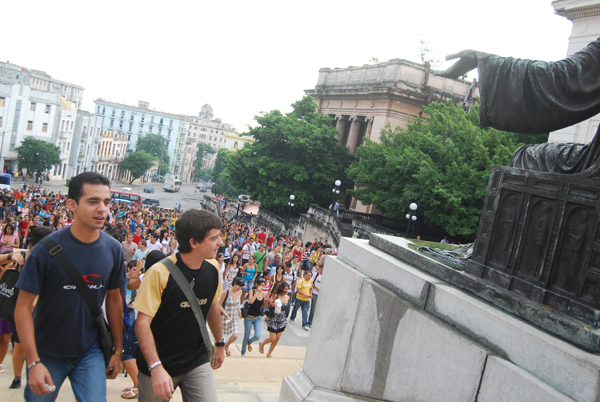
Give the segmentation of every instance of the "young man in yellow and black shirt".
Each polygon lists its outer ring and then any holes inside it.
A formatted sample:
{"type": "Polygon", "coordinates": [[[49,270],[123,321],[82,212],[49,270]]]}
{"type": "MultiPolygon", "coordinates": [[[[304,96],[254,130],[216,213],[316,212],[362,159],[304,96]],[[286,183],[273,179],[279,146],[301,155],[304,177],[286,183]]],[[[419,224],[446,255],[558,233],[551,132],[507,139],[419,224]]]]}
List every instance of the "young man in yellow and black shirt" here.
{"type": "MultiPolygon", "coordinates": [[[[156,263],[145,274],[133,307],[138,310],[136,332],[143,357],[138,356],[139,380],[139,401],[161,401],[170,399],[176,387],[181,386],[184,401],[217,401],[216,388],[201,332],[187,299],[163,263],[156,263]]],[[[176,222],[176,237],[179,244],[179,253],[169,257],[184,274],[196,296],[203,315],[215,339],[222,342],[216,342],[213,369],[218,369],[224,361],[224,347],[218,301],[223,292],[217,263],[214,259],[222,242],[220,236],[221,220],[209,211],[188,210],[176,222]]]]}

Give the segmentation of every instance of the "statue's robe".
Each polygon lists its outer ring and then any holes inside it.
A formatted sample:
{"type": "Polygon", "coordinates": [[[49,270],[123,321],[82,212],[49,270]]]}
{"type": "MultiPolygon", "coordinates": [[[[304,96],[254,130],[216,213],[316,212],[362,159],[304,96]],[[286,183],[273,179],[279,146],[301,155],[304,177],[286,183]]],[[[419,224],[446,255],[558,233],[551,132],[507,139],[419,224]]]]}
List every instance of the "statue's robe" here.
{"type": "MultiPolygon", "coordinates": [[[[491,55],[478,58],[481,97],[480,120],[481,125],[492,127],[500,130],[528,134],[545,133],[567,127],[590,118],[600,113],[600,38],[572,56],[558,62],[546,62],[507,58],[491,55]]],[[[524,146],[517,150],[510,165],[518,168],[559,173],[578,173],[592,166],[600,156],[600,136],[597,132],[594,138],[589,144],[570,144],[550,143],[524,146]]]]}

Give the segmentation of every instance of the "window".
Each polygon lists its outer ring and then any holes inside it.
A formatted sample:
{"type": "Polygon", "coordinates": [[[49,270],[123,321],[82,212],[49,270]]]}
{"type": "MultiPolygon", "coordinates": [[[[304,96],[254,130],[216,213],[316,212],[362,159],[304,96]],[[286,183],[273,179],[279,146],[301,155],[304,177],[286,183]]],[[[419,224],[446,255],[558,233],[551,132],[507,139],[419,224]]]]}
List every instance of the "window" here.
{"type": "Polygon", "coordinates": [[[5,103],[5,97],[0,97],[0,107],[3,107],[5,103]]]}
{"type": "Polygon", "coordinates": [[[97,114],[101,114],[101,108],[102,107],[98,106],[97,114]]]}
{"type": "Polygon", "coordinates": [[[102,113],[103,117],[105,114],[105,112],[106,108],[104,107],[103,106],[102,113]]]}
{"type": "Polygon", "coordinates": [[[115,117],[115,111],[113,108],[112,113],[112,117],[115,117]]]}
{"type": "Polygon", "coordinates": [[[61,122],[61,129],[59,130],[64,131],[65,122],[63,119],[61,122]]]}
{"type": "Polygon", "coordinates": [[[42,126],[42,132],[47,132],[48,127],[48,123],[43,123],[42,126]]]}
{"type": "Polygon", "coordinates": [[[46,105],[45,109],[45,113],[48,114],[52,113],[51,112],[51,105],[46,105]]]}
{"type": "Polygon", "coordinates": [[[173,120],[170,120],[169,128],[170,126],[170,129],[173,125],[173,120]]]}
{"type": "Polygon", "coordinates": [[[67,152],[70,148],[70,142],[68,142],[67,145],[67,152]]]}
{"type": "Polygon", "coordinates": [[[153,123],[154,121],[154,116],[151,116],[151,118],[150,122],[153,123]]]}
{"type": "Polygon", "coordinates": [[[160,120],[160,124],[162,125],[164,120],[162,117],[160,120]]]}
{"type": "Polygon", "coordinates": [[[121,113],[121,118],[124,118],[125,113],[123,110],[121,113]]]}
{"type": "Polygon", "coordinates": [[[114,119],[111,119],[110,122],[110,128],[113,128],[114,124],[114,119]]]}
{"type": "Polygon", "coordinates": [[[33,127],[33,121],[28,121],[27,124],[27,131],[32,131],[33,127]]]}
{"type": "Polygon", "coordinates": [[[144,123],[145,118],[145,114],[142,114],[141,119],[141,123],[144,123]]]}
{"type": "Polygon", "coordinates": [[[123,128],[123,124],[122,120],[119,124],[119,130],[122,130],[123,128]]]}
{"type": "Polygon", "coordinates": [[[30,111],[36,112],[35,111],[36,107],[36,103],[35,102],[31,102],[30,107],[30,111]]]}
{"type": "Polygon", "coordinates": [[[131,132],[132,130],[132,125],[133,125],[130,121],[129,126],[129,130],[127,130],[131,132]]]}
{"type": "Polygon", "coordinates": [[[74,127],[74,121],[71,121],[71,125],[70,130],[72,131],[74,127]]]}

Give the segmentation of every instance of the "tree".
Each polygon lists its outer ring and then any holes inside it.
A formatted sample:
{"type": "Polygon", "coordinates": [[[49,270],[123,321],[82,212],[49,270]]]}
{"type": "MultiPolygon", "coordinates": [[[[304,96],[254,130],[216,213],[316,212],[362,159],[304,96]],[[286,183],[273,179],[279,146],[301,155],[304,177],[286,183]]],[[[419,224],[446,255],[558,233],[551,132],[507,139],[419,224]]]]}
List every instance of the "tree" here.
{"type": "Polygon", "coordinates": [[[216,157],[215,162],[212,173],[212,181],[216,182],[225,169],[227,156],[232,152],[225,148],[221,148],[218,152],[216,157]]]}
{"type": "Polygon", "coordinates": [[[36,139],[30,136],[24,138],[19,146],[15,148],[17,155],[18,165],[20,170],[24,168],[29,172],[44,172],[50,170],[53,166],[61,163],[60,155],[61,151],[59,147],[47,141],[36,139]]]}
{"type": "Polygon", "coordinates": [[[197,145],[196,162],[196,166],[194,174],[194,177],[200,177],[204,168],[204,159],[205,155],[210,154],[215,154],[216,152],[210,145],[203,143],[198,143],[197,145]]]}
{"type": "Polygon", "coordinates": [[[276,110],[254,117],[259,126],[250,128],[249,132],[243,135],[252,135],[256,142],[226,156],[225,177],[235,187],[247,189],[252,197],[268,207],[287,207],[290,195],[295,195],[295,205],[305,208],[312,202],[328,205],[331,201],[331,189],[336,179],[348,185],[345,172],[352,158],[345,147],[341,146],[336,138],[339,134],[332,118],[317,112],[317,106],[312,97],[306,96],[292,105],[293,111],[285,115],[276,110]]]}
{"type": "Polygon", "coordinates": [[[428,39],[421,35],[418,44],[418,55],[420,60],[423,65],[429,63],[432,69],[438,68],[442,64],[441,60],[437,59],[433,54],[434,52],[431,44],[428,39]]]}
{"type": "MultiPolygon", "coordinates": [[[[478,107],[467,114],[460,105],[434,103],[423,108],[428,117],[426,121],[419,118],[405,129],[398,128],[392,132],[389,127],[381,131],[381,144],[367,140],[365,145],[358,148],[355,161],[348,170],[349,177],[354,180],[358,189],[349,192],[363,203],[373,204],[388,216],[403,219],[411,202],[418,203],[418,213],[428,224],[442,227],[451,235],[474,236],[477,231],[492,165],[507,165],[523,136],[480,127],[478,121],[478,107]]],[[[547,135],[529,136],[532,143],[547,141],[547,135]]]]}
{"type": "Polygon", "coordinates": [[[203,181],[206,181],[211,180],[212,176],[212,169],[206,168],[201,168],[200,170],[196,170],[196,174],[194,177],[203,181]]]}
{"type": "Polygon", "coordinates": [[[145,135],[137,137],[136,150],[142,150],[152,156],[153,160],[159,161],[160,174],[163,175],[169,173],[169,165],[170,159],[164,137],[159,134],[146,133],[145,135]]]}
{"type": "Polygon", "coordinates": [[[136,179],[142,176],[153,166],[154,162],[153,157],[149,154],[141,149],[137,151],[133,152],[126,157],[121,164],[121,167],[130,171],[132,178],[130,184],[136,179]]]}

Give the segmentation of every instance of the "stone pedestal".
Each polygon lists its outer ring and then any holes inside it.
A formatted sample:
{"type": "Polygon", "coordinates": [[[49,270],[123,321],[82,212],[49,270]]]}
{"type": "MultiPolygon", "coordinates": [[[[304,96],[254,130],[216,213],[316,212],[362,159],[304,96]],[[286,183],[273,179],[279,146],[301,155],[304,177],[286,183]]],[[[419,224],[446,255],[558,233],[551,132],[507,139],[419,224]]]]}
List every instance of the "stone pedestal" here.
{"type": "MultiPolygon", "coordinates": [[[[303,401],[521,401],[598,401],[600,397],[600,356],[590,354],[519,319],[415,267],[418,263],[408,264],[373,246],[366,240],[342,238],[339,257],[328,258],[303,369],[283,381],[280,402],[303,401]]],[[[438,264],[441,269],[451,269],[407,249],[428,264],[438,264]]],[[[394,246],[407,246],[407,240],[393,237],[394,246]]],[[[381,248],[391,237],[379,236],[377,245],[381,248]]]]}

